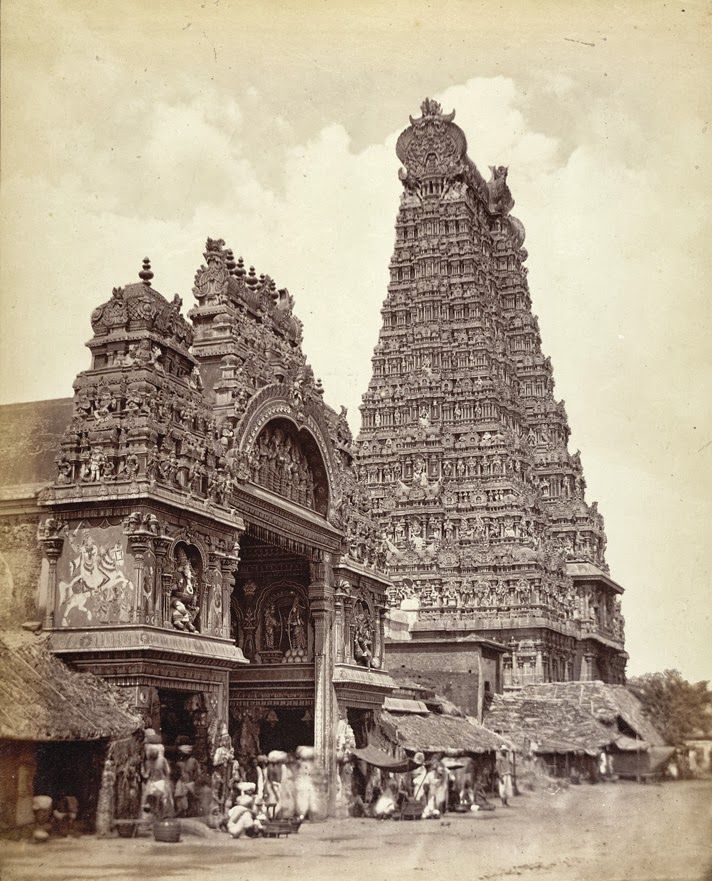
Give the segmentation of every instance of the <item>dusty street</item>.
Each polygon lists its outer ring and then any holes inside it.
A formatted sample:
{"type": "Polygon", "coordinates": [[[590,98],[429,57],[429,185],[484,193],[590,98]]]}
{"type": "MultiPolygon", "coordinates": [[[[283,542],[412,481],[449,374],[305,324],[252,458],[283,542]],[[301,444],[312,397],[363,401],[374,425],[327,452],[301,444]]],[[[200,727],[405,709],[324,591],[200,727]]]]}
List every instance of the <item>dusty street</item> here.
{"type": "Polygon", "coordinates": [[[659,786],[624,783],[575,787],[555,795],[540,793],[517,797],[511,810],[499,808],[494,814],[448,815],[444,820],[407,823],[350,820],[304,825],[298,835],[283,840],[232,840],[216,833],[213,839],[186,837],[177,845],[159,844],[148,838],[129,840],[55,840],[46,846],[3,842],[2,881],[121,881],[134,878],[143,881],[210,881],[223,878],[232,881],[319,881],[336,878],[369,881],[436,878],[487,881],[517,877],[547,881],[695,881],[712,878],[712,782],[689,782],[659,786]]]}

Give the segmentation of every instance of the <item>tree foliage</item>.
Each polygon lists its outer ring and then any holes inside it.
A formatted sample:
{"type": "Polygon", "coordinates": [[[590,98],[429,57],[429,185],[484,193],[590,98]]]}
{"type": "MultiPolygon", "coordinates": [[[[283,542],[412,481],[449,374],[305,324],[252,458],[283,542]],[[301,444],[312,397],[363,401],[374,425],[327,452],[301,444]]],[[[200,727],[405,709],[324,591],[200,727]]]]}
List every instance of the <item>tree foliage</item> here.
{"type": "Polygon", "coordinates": [[[651,721],[668,743],[676,745],[703,733],[708,735],[712,734],[712,692],[707,681],[692,683],[683,678],[678,670],[666,670],[662,672],[647,674],[630,679],[627,683],[630,690],[638,697],[651,721]]]}

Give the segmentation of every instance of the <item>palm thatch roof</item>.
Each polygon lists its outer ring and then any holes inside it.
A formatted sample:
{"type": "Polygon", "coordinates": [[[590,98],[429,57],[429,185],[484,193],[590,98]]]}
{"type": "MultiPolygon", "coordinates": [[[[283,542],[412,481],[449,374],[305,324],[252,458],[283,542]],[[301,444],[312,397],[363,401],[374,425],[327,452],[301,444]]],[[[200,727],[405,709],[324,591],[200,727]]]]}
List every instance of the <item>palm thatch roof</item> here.
{"type": "Polygon", "coordinates": [[[140,727],[141,719],[130,711],[119,692],[106,682],[91,674],[72,671],[49,651],[46,639],[29,633],[0,631],[0,739],[38,742],[94,740],[130,734],[140,727]]]}
{"type": "Polygon", "coordinates": [[[462,754],[491,752],[499,749],[503,742],[501,738],[486,728],[458,716],[429,713],[421,715],[409,714],[403,715],[382,711],[381,716],[382,727],[391,740],[407,750],[414,752],[462,754]]]}
{"type": "Polygon", "coordinates": [[[597,720],[607,725],[623,728],[622,734],[630,734],[645,741],[652,746],[662,746],[665,742],[646,715],[638,698],[623,685],[612,685],[597,681],[571,681],[531,685],[525,686],[521,693],[527,696],[561,700],[568,704],[577,706],[587,711],[597,720]]]}
{"type": "Polygon", "coordinates": [[[521,692],[507,695],[495,695],[491,706],[485,717],[487,727],[511,740],[517,749],[525,751],[529,745],[533,751],[540,754],[571,753],[595,755],[619,736],[619,731],[608,726],[597,720],[585,709],[564,700],[528,696],[521,692]]]}

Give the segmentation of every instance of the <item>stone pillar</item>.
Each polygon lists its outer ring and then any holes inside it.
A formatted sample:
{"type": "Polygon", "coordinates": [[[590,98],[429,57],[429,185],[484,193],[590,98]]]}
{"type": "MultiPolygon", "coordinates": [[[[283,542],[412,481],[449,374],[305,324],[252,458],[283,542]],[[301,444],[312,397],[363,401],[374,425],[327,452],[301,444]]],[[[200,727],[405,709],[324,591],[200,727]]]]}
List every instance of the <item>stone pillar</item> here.
{"type": "Polygon", "coordinates": [[[222,630],[221,635],[225,638],[230,638],[231,618],[231,597],[235,582],[235,574],[239,560],[234,557],[225,557],[220,560],[222,598],[222,630]]]}
{"type": "Polygon", "coordinates": [[[344,601],[348,596],[341,582],[338,583],[334,596],[334,645],[335,663],[343,663],[345,659],[345,622],[344,618],[345,612],[345,608],[344,601]]]}
{"type": "Polygon", "coordinates": [[[152,623],[155,619],[154,611],[155,607],[155,594],[154,585],[149,585],[147,591],[145,581],[145,554],[150,549],[152,537],[149,532],[141,532],[128,535],[128,546],[135,563],[135,582],[136,598],[134,608],[131,613],[133,622],[144,623],[152,623]]]}
{"type": "Polygon", "coordinates": [[[57,562],[63,547],[64,539],[60,533],[63,528],[53,518],[49,518],[39,527],[38,539],[48,563],[47,600],[44,618],[44,629],[52,629],[55,625],[55,617],[57,601],[57,562]]]}
{"type": "Polygon", "coordinates": [[[586,681],[590,681],[593,679],[595,654],[588,653],[583,656],[582,673],[582,680],[586,681]]]}
{"type": "Polygon", "coordinates": [[[377,667],[383,669],[385,665],[385,620],[389,606],[380,603],[377,607],[376,619],[375,623],[376,627],[376,645],[374,655],[378,661],[377,667]]]}
{"type": "Polygon", "coordinates": [[[317,804],[314,819],[323,819],[334,813],[336,789],[336,730],[338,718],[338,709],[333,680],[334,656],[334,600],[333,579],[330,560],[312,564],[312,581],[309,587],[310,610],[314,625],[314,663],[315,691],[314,706],[315,788],[317,792],[317,804]]]}
{"type": "Polygon", "coordinates": [[[167,536],[159,536],[154,539],[154,545],[156,557],[156,622],[158,626],[171,626],[170,599],[172,584],[172,575],[168,553],[172,540],[167,536]]]}
{"type": "Polygon", "coordinates": [[[541,646],[537,646],[535,660],[535,670],[534,681],[538,683],[544,682],[544,675],[543,656],[541,646]]]}

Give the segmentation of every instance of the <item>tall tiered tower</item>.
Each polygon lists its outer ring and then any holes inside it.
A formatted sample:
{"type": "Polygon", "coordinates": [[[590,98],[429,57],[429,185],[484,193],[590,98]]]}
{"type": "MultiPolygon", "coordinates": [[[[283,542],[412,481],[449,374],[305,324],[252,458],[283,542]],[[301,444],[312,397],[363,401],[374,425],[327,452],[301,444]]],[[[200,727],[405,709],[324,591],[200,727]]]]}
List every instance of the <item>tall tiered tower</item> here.
{"type": "Polygon", "coordinates": [[[447,642],[489,638],[505,646],[504,684],[580,678],[623,681],[625,665],[621,588],[607,575],[603,521],[595,504],[587,505],[580,456],[568,452],[569,427],[563,402],[554,399],[551,360],[542,353],[537,319],[532,313],[526,277],[523,223],[509,214],[513,206],[505,167],[493,167],[487,183],[467,155],[466,136],[437,102],[427,99],[396,144],[403,187],[382,328],[373,359],[373,375],[362,405],[362,427],[356,450],[360,471],[389,540],[389,566],[393,581],[390,650],[393,666],[424,669],[435,662],[431,651],[447,642]]]}

